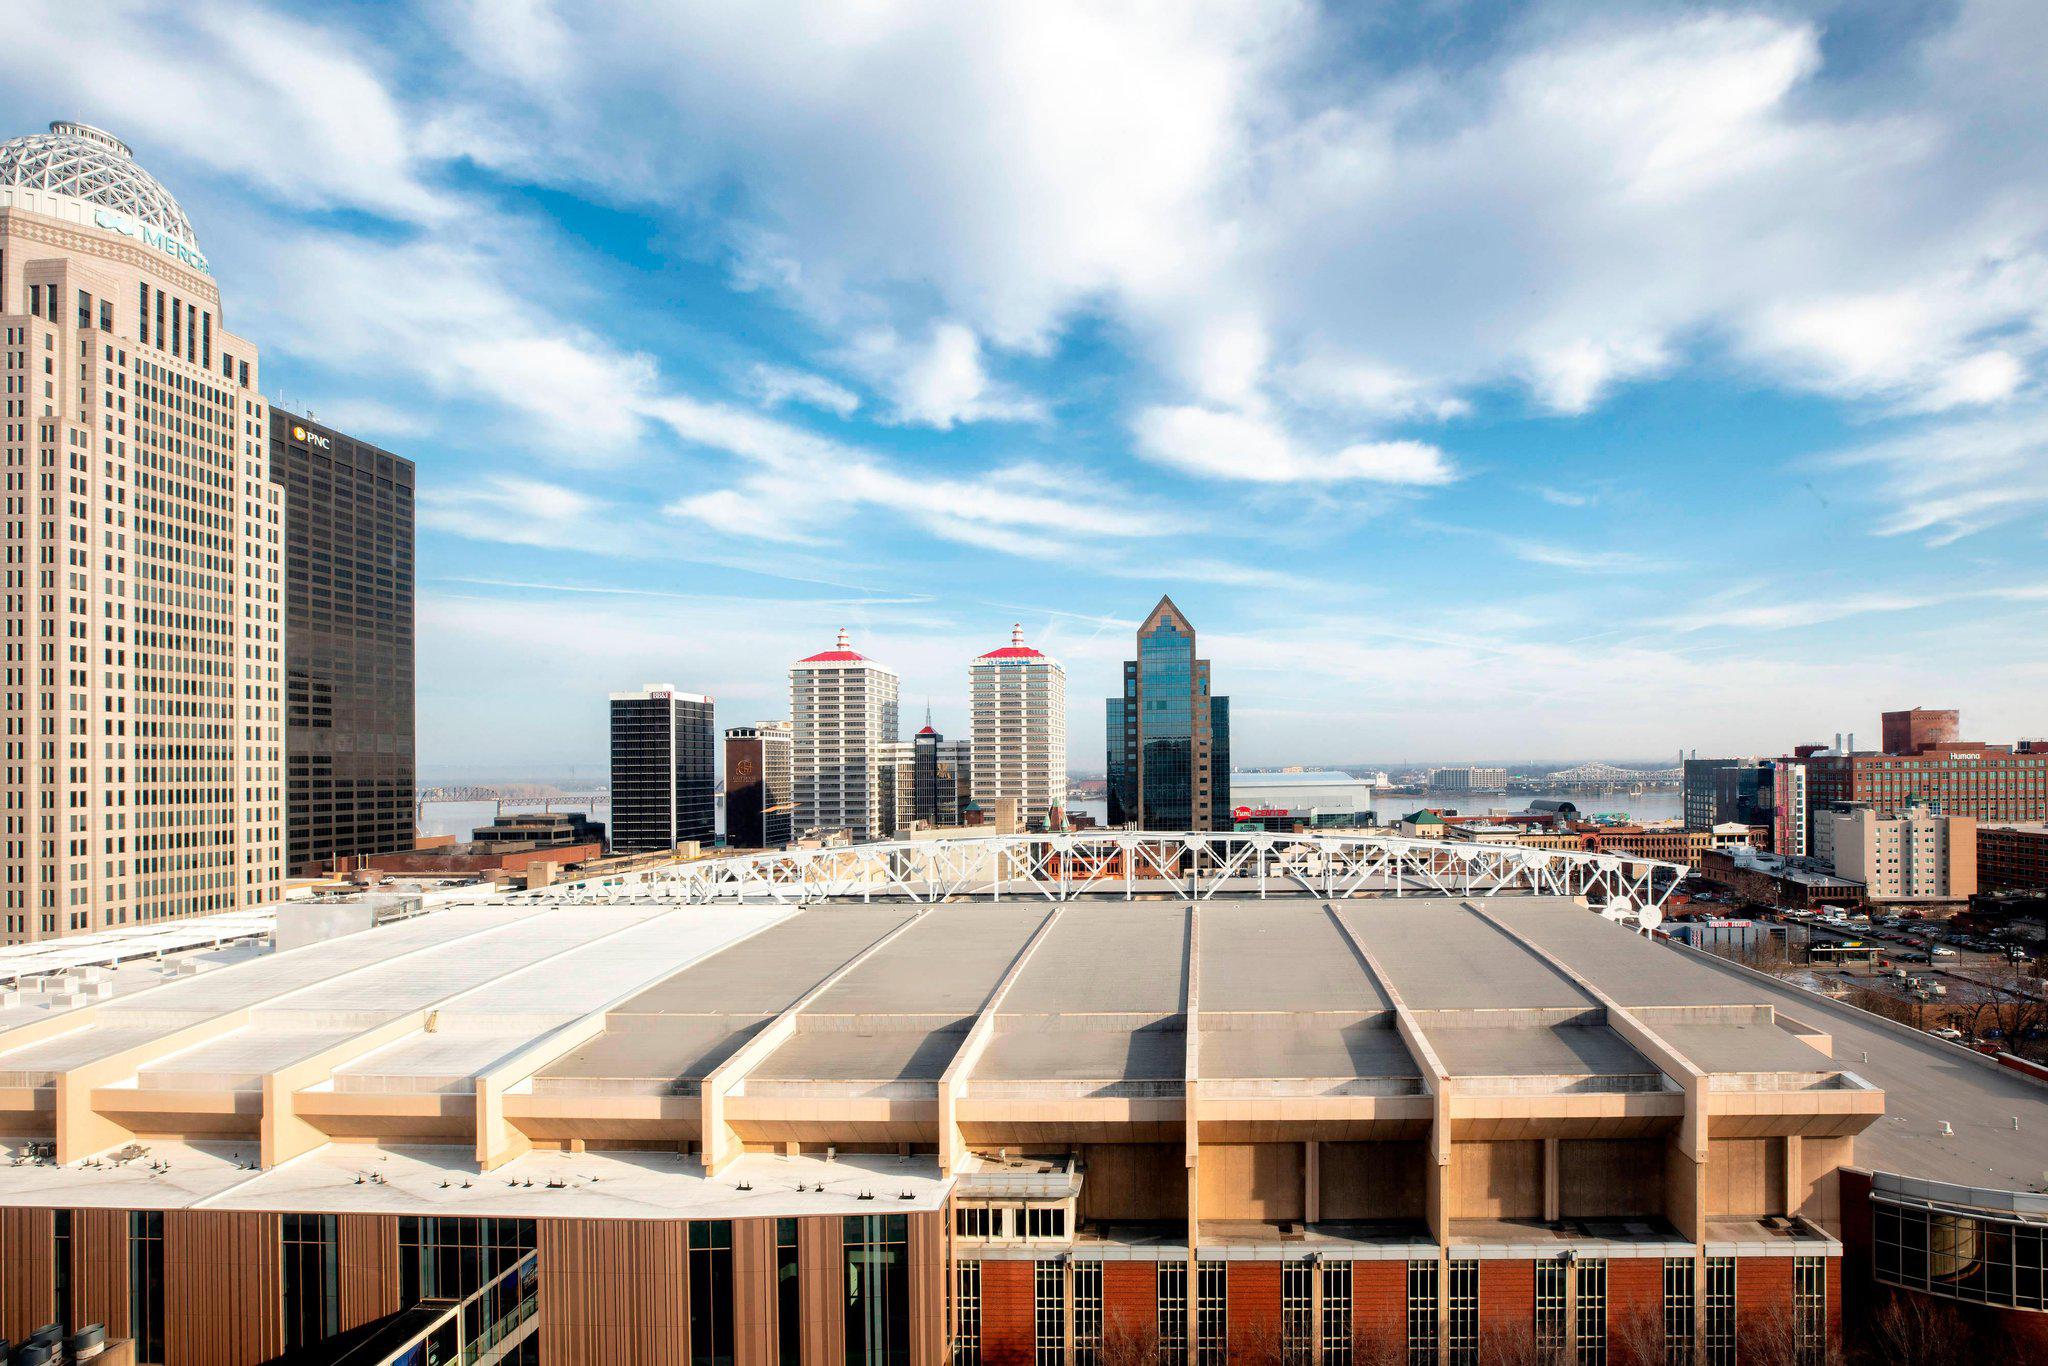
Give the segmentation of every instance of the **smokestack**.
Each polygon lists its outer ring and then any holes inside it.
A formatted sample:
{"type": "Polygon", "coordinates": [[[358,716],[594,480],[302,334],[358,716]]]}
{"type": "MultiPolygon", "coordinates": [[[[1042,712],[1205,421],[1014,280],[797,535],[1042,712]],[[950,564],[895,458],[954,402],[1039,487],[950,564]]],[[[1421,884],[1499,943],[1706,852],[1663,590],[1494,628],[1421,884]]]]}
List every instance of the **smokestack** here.
{"type": "Polygon", "coordinates": [[[1843,744],[1843,733],[1837,732],[1834,737],[1834,748],[1836,753],[1841,753],[1843,744]]]}
{"type": "Polygon", "coordinates": [[[1855,752],[1855,738],[1852,731],[1847,738],[1847,753],[1852,754],[1855,752]]]}

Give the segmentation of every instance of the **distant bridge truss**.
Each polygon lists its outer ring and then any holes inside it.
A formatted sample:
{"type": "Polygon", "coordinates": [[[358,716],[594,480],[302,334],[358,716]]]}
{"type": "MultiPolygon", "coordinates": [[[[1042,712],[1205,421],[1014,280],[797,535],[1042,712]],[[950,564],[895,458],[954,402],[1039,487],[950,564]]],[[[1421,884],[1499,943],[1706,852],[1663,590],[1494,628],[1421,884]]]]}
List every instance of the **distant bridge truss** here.
{"type": "Polygon", "coordinates": [[[938,902],[969,899],[1040,899],[1051,902],[1088,898],[1208,900],[1213,898],[1556,895],[1585,897],[1595,906],[1626,902],[1632,910],[1660,906],[1688,870],[1679,864],[1611,854],[1412,839],[1368,833],[1341,834],[1089,832],[888,841],[705,858],[537,890],[527,896],[565,902],[605,902],[629,896],[692,904],[737,900],[794,903],[827,900],[938,902]]]}

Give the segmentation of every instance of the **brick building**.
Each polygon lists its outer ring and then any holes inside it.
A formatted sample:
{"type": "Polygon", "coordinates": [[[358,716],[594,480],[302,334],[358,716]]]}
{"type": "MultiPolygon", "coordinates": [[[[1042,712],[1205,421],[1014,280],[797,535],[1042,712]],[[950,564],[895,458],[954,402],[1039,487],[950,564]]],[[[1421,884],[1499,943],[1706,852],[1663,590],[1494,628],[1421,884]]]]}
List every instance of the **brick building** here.
{"type": "Polygon", "coordinates": [[[1980,823],[1977,828],[1977,870],[1981,890],[1995,891],[2048,889],[2048,822],[2006,824],[1980,823]]]}

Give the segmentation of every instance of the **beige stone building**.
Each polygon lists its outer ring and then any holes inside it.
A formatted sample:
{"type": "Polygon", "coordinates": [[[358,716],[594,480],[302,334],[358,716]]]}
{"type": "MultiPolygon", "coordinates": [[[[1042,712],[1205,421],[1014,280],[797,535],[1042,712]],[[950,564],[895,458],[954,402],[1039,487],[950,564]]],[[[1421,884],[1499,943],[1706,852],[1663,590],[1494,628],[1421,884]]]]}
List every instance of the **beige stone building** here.
{"type": "Polygon", "coordinates": [[[267,478],[267,410],[258,390],[257,348],[228,330],[219,291],[186,214],[116,138],[80,124],[0,144],[0,375],[4,377],[4,656],[5,768],[0,788],[0,942],[20,942],[247,906],[277,898],[282,866],[282,492],[267,478]]]}
{"type": "Polygon", "coordinates": [[[1067,784],[1067,752],[1065,674],[1061,663],[1024,644],[1020,625],[1014,626],[1010,644],[976,657],[970,668],[974,800],[990,813],[1001,798],[1016,798],[1029,829],[1044,829],[1054,823],[1054,811],[1065,812],[1067,784]]]}
{"type": "Polygon", "coordinates": [[[1966,900],[1977,891],[1976,824],[1975,818],[1940,815],[1926,806],[1914,805],[1892,813],[1861,806],[1821,814],[1836,874],[1865,884],[1867,899],[1874,903],[1966,900]]]}

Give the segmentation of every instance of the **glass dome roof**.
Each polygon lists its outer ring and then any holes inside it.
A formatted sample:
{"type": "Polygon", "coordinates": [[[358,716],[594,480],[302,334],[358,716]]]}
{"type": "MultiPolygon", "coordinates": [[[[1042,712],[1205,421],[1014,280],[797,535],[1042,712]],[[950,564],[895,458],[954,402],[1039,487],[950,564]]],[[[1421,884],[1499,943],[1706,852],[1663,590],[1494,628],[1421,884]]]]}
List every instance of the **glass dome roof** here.
{"type": "Polygon", "coordinates": [[[129,216],[174,237],[196,250],[199,245],[187,216],[166,188],[134,162],[128,145],[90,125],[61,121],[51,123],[49,133],[28,135],[0,144],[0,185],[25,187],[73,197],[129,216]]]}

